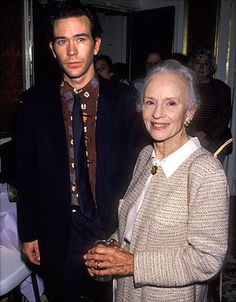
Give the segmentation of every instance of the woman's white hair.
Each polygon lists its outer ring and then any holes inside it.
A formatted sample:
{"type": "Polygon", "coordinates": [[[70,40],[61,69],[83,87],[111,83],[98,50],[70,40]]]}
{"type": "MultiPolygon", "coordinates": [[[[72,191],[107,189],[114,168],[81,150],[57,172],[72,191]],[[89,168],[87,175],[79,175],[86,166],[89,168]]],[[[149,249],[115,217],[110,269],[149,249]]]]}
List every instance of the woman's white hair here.
{"type": "Polygon", "coordinates": [[[150,80],[155,76],[159,74],[166,73],[174,74],[178,76],[182,79],[183,79],[186,84],[186,85],[188,92],[188,97],[189,109],[197,109],[200,103],[200,99],[197,86],[197,81],[196,74],[189,68],[177,61],[172,59],[171,59],[160,62],[157,66],[150,70],[150,71],[145,78],[143,83],[143,87],[139,96],[140,100],[140,107],[139,109],[141,110],[143,102],[144,94],[145,89],[150,80]]]}

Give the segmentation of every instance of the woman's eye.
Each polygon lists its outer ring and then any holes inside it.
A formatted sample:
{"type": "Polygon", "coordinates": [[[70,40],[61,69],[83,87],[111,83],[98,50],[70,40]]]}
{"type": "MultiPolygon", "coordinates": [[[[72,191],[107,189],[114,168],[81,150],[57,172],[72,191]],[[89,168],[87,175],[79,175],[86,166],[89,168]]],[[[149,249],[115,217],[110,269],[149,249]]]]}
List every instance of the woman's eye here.
{"type": "Polygon", "coordinates": [[[151,100],[147,100],[144,102],[146,103],[144,104],[149,106],[154,104],[155,103],[151,100]]]}
{"type": "Polygon", "coordinates": [[[177,103],[173,100],[171,100],[167,102],[167,105],[170,106],[175,106],[176,104],[177,103]]]}

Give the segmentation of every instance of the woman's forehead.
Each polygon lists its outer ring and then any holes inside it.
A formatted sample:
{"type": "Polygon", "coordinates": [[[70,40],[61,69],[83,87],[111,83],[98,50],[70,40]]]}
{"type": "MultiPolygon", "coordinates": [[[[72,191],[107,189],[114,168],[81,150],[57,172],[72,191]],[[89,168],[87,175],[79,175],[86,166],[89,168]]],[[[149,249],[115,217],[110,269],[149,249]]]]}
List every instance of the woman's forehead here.
{"type": "Polygon", "coordinates": [[[198,55],[194,58],[195,62],[197,60],[202,60],[210,62],[208,61],[210,61],[208,55],[204,54],[200,55],[198,55]]]}

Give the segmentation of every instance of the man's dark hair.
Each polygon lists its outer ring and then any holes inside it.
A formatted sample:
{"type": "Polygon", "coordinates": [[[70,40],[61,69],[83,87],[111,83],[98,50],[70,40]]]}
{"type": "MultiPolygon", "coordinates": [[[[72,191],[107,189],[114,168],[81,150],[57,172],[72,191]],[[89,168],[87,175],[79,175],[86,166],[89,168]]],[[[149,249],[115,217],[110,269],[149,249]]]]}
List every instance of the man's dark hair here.
{"type": "Polygon", "coordinates": [[[64,2],[60,2],[54,1],[50,2],[48,12],[49,12],[49,16],[50,28],[49,37],[50,41],[53,41],[54,37],[53,32],[53,27],[54,23],[56,20],[68,18],[73,17],[78,17],[85,16],[89,18],[92,37],[95,42],[96,37],[101,37],[102,30],[100,24],[99,20],[97,16],[91,7],[87,5],[86,6],[81,3],[78,1],[72,0],[71,0],[64,2]]]}

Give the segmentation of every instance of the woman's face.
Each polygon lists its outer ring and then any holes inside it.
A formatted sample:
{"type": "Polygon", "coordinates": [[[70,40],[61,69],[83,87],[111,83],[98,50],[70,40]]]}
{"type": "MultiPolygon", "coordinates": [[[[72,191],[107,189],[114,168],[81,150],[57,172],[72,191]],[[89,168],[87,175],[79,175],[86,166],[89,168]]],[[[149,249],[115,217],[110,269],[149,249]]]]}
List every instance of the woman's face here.
{"type": "Polygon", "coordinates": [[[101,59],[97,60],[99,61],[96,61],[95,65],[95,69],[97,73],[103,77],[103,78],[110,79],[111,75],[110,76],[110,71],[109,66],[105,60],[101,59]]]}
{"type": "Polygon", "coordinates": [[[143,119],[147,130],[153,139],[157,142],[175,142],[175,141],[179,135],[180,137],[184,130],[184,122],[187,118],[191,118],[194,114],[188,108],[188,91],[184,80],[175,74],[167,73],[164,73],[153,76],[147,84],[145,89],[142,110],[143,119]]]}
{"type": "Polygon", "coordinates": [[[209,82],[210,68],[210,63],[209,59],[207,55],[197,55],[193,62],[193,70],[196,72],[198,80],[201,83],[205,83],[209,82]]]}

